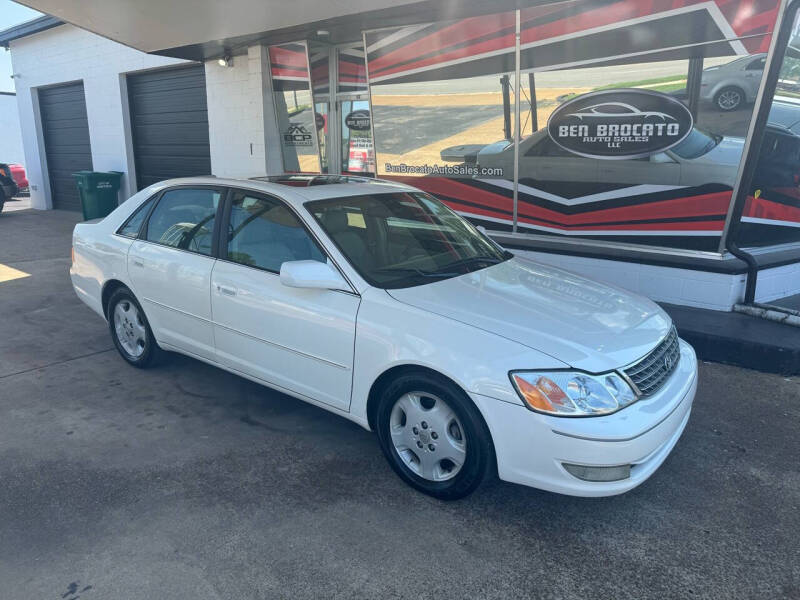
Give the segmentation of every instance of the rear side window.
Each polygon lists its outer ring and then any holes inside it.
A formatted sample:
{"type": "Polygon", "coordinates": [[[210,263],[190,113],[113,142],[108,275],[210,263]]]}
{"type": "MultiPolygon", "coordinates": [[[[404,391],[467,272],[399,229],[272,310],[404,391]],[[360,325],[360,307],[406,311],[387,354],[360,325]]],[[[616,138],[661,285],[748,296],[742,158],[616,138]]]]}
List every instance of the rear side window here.
{"type": "Polygon", "coordinates": [[[120,235],[134,239],[138,237],[141,228],[150,208],[155,200],[155,195],[146,201],[132,214],[121,228],[116,232],[120,235]]]}
{"type": "Polygon", "coordinates": [[[752,62],[747,65],[746,70],[764,70],[765,64],[766,59],[762,57],[762,58],[756,60],[752,62]]]}
{"type": "Polygon", "coordinates": [[[302,223],[290,209],[280,202],[269,199],[252,197],[238,192],[234,197],[231,206],[230,225],[228,229],[227,258],[231,261],[278,273],[284,262],[299,260],[313,260],[325,262],[326,258],[302,223]]]}
{"type": "Polygon", "coordinates": [[[149,219],[146,232],[146,239],[152,242],[205,255],[211,255],[214,225],[221,194],[218,190],[189,188],[166,191],[161,197],[149,219]]]}

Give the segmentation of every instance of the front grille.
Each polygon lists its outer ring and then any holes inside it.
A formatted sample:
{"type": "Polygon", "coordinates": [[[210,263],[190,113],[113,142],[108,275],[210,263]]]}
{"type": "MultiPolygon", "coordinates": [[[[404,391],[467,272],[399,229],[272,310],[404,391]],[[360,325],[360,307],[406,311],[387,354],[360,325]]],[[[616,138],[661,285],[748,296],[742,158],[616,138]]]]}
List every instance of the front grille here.
{"type": "Polygon", "coordinates": [[[651,395],[657,391],[677,366],[680,358],[680,351],[677,332],[674,325],[665,339],[651,352],[635,364],[625,369],[625,373],[637,387],[643,396],[651,395]]]}

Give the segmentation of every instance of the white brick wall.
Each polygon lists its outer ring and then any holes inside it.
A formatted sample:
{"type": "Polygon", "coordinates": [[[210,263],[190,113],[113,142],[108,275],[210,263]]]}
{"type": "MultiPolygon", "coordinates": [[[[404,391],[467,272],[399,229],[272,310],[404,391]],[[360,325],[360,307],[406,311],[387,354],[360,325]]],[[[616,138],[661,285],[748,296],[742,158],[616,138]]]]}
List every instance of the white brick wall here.
{"type": "Polygon", "coordinates": [[[34,208],[44,209],[52,206],[44,168],[45,162],[34,100],[37,87],[80,80],[84,83],[93,164],[93,168],[100,171],[115,170],[124,172],[121,197],[125,198],[135,192],[135,184],[127,175],[133,162],[126,149],[126,133],[122,96],[123,82],[120,74],[179,64],[185,61],[146,54],[69,25],[63,25],[50,30],[11,42],[11,56],[14,72],[20,75],[15,79],[25,157],[25,164],[31,186],[31,201],[34,208]]]}
{"type": "Polygon", "coordinates": [[[19,115],[16,96],[0,93],[0,162],[9,163],[17,163],[24,164],[24,153],[21,134],[19,115]]]}
{"type": "MultiPolygon", "coordinates": [[[[37,87],[83,80],[94,170],[115,170],[124,172],[121,197],[125,198],[135,193],[134,164],[130,140],[124,74],[180,64],[185,61],[146,54],[69,25],[62,26],[11,42],[13,70],[20,75],[16,81],[26,166],[31,184],[32,207],[43,209],[52,206],[45,168],[45,160],[35,98],[37,87]]],[[[274,122],[266,49],[253,45],[246,56],[235,56],[233,67],[221,67],[213,60],[205,64],[212,173],[227,177],[250,177],[280,171],[280,152],[278,148],[268,156],[265,151],[264,116],[274,122]]]]}
{"type": "Polygon", "coordinates": [[[212,170],[215,175],[229,177],[247,177],[265,174],[265,156],[263,106],[261,90],[261,47],[255,46],[249,49],[248,56],[234,56],[232,67],[222,67],[215,61],[210,61],[205,64],[212,170]]]}

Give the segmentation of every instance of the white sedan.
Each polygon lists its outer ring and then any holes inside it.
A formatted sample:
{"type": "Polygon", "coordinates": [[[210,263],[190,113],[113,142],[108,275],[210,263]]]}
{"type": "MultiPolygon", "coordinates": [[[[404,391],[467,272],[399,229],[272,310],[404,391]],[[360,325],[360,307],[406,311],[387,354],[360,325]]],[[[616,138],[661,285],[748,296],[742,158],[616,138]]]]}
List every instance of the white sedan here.
{"type": "Polygon", "coordinates": [[[273,182],[202,177],[162,182],[140,191],[100,222],[78,224],[74,230],[71,278],[79,298],[106,320],[120,356],[136,367],[152,366],[164,350],[183,353],[339,414],[377,433],[382,450],[397,475],[414,487],[437,498],[454,499],[467,495],[496,470],[501,479],[569,495],[600,496],[622,493],[645,481],[667,457],[687,424],[696,389],[697,363],[692,347],[679,339],[669,317],[651,300],[507,253],[439,201],[411,187],[379,182],[353,183],[327,177],[329,184],[295,188],[273,182]]]}

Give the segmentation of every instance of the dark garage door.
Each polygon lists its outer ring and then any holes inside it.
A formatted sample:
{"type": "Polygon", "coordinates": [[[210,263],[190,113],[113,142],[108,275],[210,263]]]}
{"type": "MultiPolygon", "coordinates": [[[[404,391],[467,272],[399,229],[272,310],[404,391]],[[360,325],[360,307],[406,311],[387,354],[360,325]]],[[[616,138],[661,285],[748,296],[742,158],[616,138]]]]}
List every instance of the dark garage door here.
{"type": "Polygon", "coordinates": [[[46,160],[54,209],[81,210],[77,187],[71,173],[81,170],[92,170],[92,163],[88,124],[83,83],[74,83],[52,87],[39,89],[38,93],[46,160]]]}
{"type": "Polygon", "coordinates": [[[157,182],[168,178],[211,174],[207,105],[204,66],[196,65],[127,76],[132,133],[138,190],[157,182]]]}

